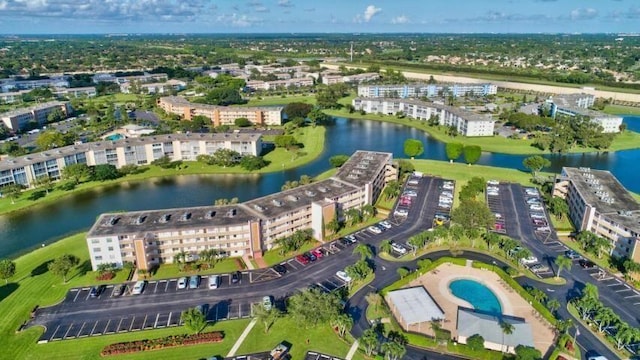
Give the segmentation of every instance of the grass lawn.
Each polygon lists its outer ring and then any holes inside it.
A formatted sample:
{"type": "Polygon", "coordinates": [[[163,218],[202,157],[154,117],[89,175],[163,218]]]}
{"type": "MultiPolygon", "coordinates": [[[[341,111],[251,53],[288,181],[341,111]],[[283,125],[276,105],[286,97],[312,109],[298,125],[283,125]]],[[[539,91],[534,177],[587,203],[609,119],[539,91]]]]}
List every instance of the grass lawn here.
{"type": "Polygon", "coordinates": [[[391,210],[396,201],[397,197],[387,198],[383,195],[379,197],[377,202],[376,202],[375,206],[380,208],[382,209],[391,210]]]}
{"type": "Polygon", "coordinates": [[[327,170],[320,174],[315,177],[315,180],[318,181],[324,180],[330,178],[336,174],[338,169],[337,168],[333,168],[328,170],[327,170]]]}
{"type": "Polygon", "coordinates": [[[243,263],[241,258],[227,258],[222,260],[221,260],[215,264],[214,268],[200,271],[192,270],[194,271],[180,271],[177,264],[161,264],[158,269],[150,279],[166,279],[192,275],[196,274],[203,275],[221,273],[228,273],[239,270],[244,270],[238,266],[238,261],[243,263]]]}
{"type": "Polygon", "coordinates": [[[617,105],[606,105],[604,111],[605,113],[619,115],[640,115],[640,108],[636,107],[617,105]]]}
{"type": "Polygon", "coordinates": [[[307,351],[315,351],[343,358],[347,355],[351,345],[337,336],[329,325],[325,324],[310,328],[305,328],[303,324],[298,323],[290,317],[284,317],[277,320],[270,330],[268,334],[264,334],[264,328],[261,323],[257,323],[251,331],[249,335],[240,347],[237,354],[246,354],[271,350],[282,341],[286,341],[292,344],[291,353],[293,359],[304,359],[304,356],[307,351]],[[309,344],[306,343],[309,338],[309,344]]]}
{"type": "Polygon", "coordinates": [[[210,174],[255,174],[281,171],[297,167],[307,163],[318,157],[324,149],[325,127],[306,127],[295,130],[294,137],[305,146],[297,155],[282,148],[277,148],[265,155],[265,159],[271,163],[267,166],[257,171],[250,172],[238,166],[228,168],[195,162],[186,162],[178,169],[163,169],[154,165],[146,166],[146,170],[140,173],[130,175],[111,181],[103,182],[91,181],[79,184],[73,191],[66,191],[55,189],[45,196],[33,200],[29,199],[33,194],[42,191],[37,189],[24,191],[19,198],[15,200],[15,204],[7,197],[0,198],[0,214],[7,213],[27,208],[31,206],[56,202],[60,198],[79,192],[123,182],[145,180],[150,178],[183,175],[210,174]]]}
{"type": "Polygon", "coordinates": [[[245,106],[264,106],[281,105],[285,105],[294,102],[298,102],[310,104],[315,105],[316,101],[315,95],[311,94],[300,95],[299,93],[295,95],[286,95],[286,97],[280,96],[264,96],[260,99],[255,98],[257,97],[252,97],[249,101],[245,106]]]}
{"type": "MultiPolygon", "coordinates": [[[[578,253],[583,257],[592,261],[602,268],[607,270],[615,274],[619,272],[618,270],[611,267],[609,263],[609,255],[606,254],[600,259],[582,249],[579,242],[563,236],[558,238],[560,241],[573,250],[578,253]]],[[[579,266],[576,262],[572,266],[579,266]]]]}

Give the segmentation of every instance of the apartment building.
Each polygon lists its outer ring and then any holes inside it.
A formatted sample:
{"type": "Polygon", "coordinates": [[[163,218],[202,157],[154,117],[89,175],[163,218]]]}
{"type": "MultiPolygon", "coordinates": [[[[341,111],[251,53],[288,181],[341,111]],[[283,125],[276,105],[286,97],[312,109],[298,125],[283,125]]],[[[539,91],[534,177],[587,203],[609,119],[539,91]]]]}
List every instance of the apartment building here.
{"type": "Polygon", "coordinates": [[[269,90],[281,88],[302,87],[309,86],[313,86],[314,82],[312,77],[306,77],[304,78],[294,78],[286,80],[264,81],[259,80],[247,81],[246,88],[257,90],[269,90]]]}
{"type": "Polygon", "coordinates": [[[76,88],[57,88],[52,91],[56,95],[71,97],[77,98],[78,97],[93,97],[97,96],[97,91],[95,87],[80,87],[76,88]]]}
{"type": "Polygon", "coordinates": [[[73,111],[69,102],[54,101],[40,104],[27,108],[19,109],[0,114],[0,118],[7,128],[15,131],[23,129],[31,122],[35,122],[43,126],[48,120],[48,115],[55,110],[59,109],[63,112],[65,116],[69,116],[73,111]]]}
{"type": "Polygon", "coordinates": [[[69,87],[69,82],[67,76],[57,76],[44,79],[28,80],[4,79],[0,80],[0,90],[3,92],[9,92],[19,90],[32,90],[38,88],[48,88],[46,87],[62,88],[69,87]]]}
{"type": "Polygon", "coordinates": [[[578,231],[589,231],[610,241],[612,245],[611,254],[618,257],[627,257],[640,263],[640,205],[616,178],[608,171],[585,168],[578,168],[564,167],[556,180],[554,188],[554,195],[566,199],[569,206],[569,217],[578,231]]]}
{"type": "Polygon", "coordinates": [[[162,82],[166,82],[168,79],[168,75],[165,73],[144,73],[143,75],[123,76],[117,76],[111,73],[98,73],[93,76],[92,80],[94,83],[105,82],[110,82],[119,84],[123,84],[129,82],[137,82],[142,84],[147,83],[162,82]]]}
{"type": "Polygon", "coordinates": [[[136,93],[146,94],[166,94],[170,93],[174,91],[180,91],[185,89],[187,84],[183,81],[171,79],[165,82],[159,83],[147,83],[129,82],[125,82],[120,85],[120,89],[122,93],[131,93],[134,89],[136,93]]]}
{"type": "Polygon", "coordinates": [[[593,106],[595,101],[595,96],[588,94],[568,94],[554,96],[547,99],[543,105],[544,109],[548,110],[551,117],[555,118],[558,114],[571,117],[580,116],[588,117],[594,122],[603,127],[602,133],[616,133],[620,132],[620,126],[624,119],[620,116],[608,114],[601,112],[588,109],[593,106]]]}
{"type": "Polygon", "coordinates": [[[358,86],[358,97],[371,98],[385,97],[390,98],[414,98],[425,97],[450,96],[459,97],[471,95],[476,96],[487,96],[497,94],[497,86],[489,83],[483,84],[449,83],[439,83],[437,84],[413,84],[391,85],[362,85],[358,86]]]}
{"type": "Polygon", "coordinates": [[[277,240],[290,235],[299,230],[311,229],[316,239],[325,239],[325,225],[336,217],[342,218],[346,210],[374,203],[387,182],[397,178],[397,171],[392,165],[392,154],[366,151],[357,151],[341,168],[339,172],[332,178],[266,196],[235,205],[196,207],[173,209],[101,214],[90,230],[86,239],[90,254],[93,270],[101,263],[113,263],[120,267],[126,261],[133,262],[141,269],[148,269],[158,264],[173,262],[176,254],[185,251],[191,260],[196,260],[202,250],[215,249],[223,256],[239,256],[250,254],[255,257],[261,257],[263,252],[277,246],[277,240]]]}
{"type": "Polygon", "coordinates": [[[493,136],[495,120],[489,115],[484,115],[478,114],[459,108],[433,103],[410,99],[368,98],[355,98],[351,103],[357,111],[363,111],[370,113],[390,115],[394,115],[400,112],[404,113],[407,117],[420,120],[430,120],[433,116],[437,118],[440,125],[456,127],[458,133],[464,136],[493,136]]]}
{"type": "Polygon", "coordinates": [[[21,91],[1,93],[0,94],[0,102],[2,103],[9,104],[21,101],[22,99],[22,95],[28,93],[27,89],[21,91]]]}
{"type": "Polygon", "coordinates": [[[167,156],[173,161],[196,161],[198,155],[211,155],[220,149],[231,149],[243,155],[259,155],[262,150],[261,134],[233,133],[214,133],[212,134],[171,134],[122,139],[123,140],[94,142],[63,147],[29,155],[0,160],[0,187],[12,184],[20,184],[27,187],[33,186],[35,180],[42,176],[47,176],[54,180],[60,179],[64,167],[72,164],[81,163],[91,166],[106,164],[110,164],[119,168],[126,165],[147,165],[160,158],[167,156]]]}
{"type": "Polygon", "coordinates": [[[204,104],[192,103],[182,97],[174,96],[158,98],[157,105],[168,113],[179,115],[185,120],[190,120],[195,116],[201,115],[210,119],[215,126],[224,125],[233,125],[236,118],[246,118],[255,125],[282,125],[282,113],[283,107],[259,107],[219,106],[204,104]]]}

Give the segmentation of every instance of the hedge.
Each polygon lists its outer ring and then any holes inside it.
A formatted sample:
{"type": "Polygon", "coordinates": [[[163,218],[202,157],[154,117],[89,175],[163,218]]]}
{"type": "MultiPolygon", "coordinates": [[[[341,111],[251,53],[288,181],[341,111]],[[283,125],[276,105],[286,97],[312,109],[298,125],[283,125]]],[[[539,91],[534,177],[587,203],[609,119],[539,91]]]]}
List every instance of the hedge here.
{"type": "Polygon", "coordinates": [[[204,333],[189,335],[185,334],[181,335],[174,335],[161,338],[149,339],[111,344],[105,347],[101,352],[101,356],[117,355],[131,353],[168,348],[172,347],[221,342],[225,335],[221,332],[207,332],[209,333],[204,333]]]}

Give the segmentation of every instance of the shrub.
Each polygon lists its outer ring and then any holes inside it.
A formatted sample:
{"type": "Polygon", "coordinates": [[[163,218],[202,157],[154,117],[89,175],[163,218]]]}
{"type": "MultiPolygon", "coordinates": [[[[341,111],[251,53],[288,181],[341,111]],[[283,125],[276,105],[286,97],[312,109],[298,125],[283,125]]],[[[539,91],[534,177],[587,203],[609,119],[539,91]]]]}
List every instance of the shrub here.
{"type": "Polygon", "coordinates": [[[104,272],[106,273],[100,274],[97,277],[96,275],[96,280],[101,281],[105,281],[112,280],[117,275],[113,272],[104,272]]]}
{"type": "Polygon", "coordinates": [[[135,341],[118,343],[107,345],[101,352],[101,356],[117,355],[131,353],[160,349],[171,347],[221,342],[224,338],[224,334],[221,332],[211,332],[207,333],[204,333],[188,335],[186,334],[169,336],[161,338],[139,340],[135,341]]]}

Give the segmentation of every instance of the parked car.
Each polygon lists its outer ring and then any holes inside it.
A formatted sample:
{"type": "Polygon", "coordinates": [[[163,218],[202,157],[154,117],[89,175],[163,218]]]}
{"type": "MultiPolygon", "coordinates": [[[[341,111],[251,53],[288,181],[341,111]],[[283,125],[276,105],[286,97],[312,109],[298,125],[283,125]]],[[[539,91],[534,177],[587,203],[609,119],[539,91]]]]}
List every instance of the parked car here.
{"type": "Polygon", "coordinates": [[[417,196],[417,192],[412,190],[407,190],[401,195],[404,196],[415,197],[417,196]]]}
{"type": "Polygon", "coordinates": [[[443,197],[453,198],[453,193],[450,191],[443,191],[440,195],[443,197]]]}
{"type": "Polygon", "coordinates": [[[419,179],[410,179],[407,183],[410,185],[418,185],[419,183],[419,179]]]}
{"type": "Polygon", "coordinates": [[[138,295],[142,294],[144,290],[146,285],[146,281],[137,281],[134,286],[132,290],[132,295],[138,295]]]}
{"type": "Polygon", "coordinates": [[[271,310],[273,306],[273,302],[272,301],[271,296],[264,296],[262,300],[262,306],[263,306],[265,310],[269,311],[271,310]]]}
{"type": "Polygon", "coordinates": [[[565,256],[572,260],[579,259],[581,258],[580,254],[572,250],[569,250],[565,251],[565,256]]]}
{"type": "Polygon", "coordinates": [[[273,268],[277,273],[281,274],[285,274],[287,271],[286,267],[280,264],[278,264],[273,267],[273,268]]]}
{"type": "Polygon", "coordinates": [[[342,280],[348,283],[352,281],[351,277],[344,271],[337,271],[336,274],[337,277],[342,280]]]}
{"type": "Polygon", "coordinates": [[[542,211],[545,209],[540,205],[530,205],[529,208],[531,210],[538,211],[542,211]]]}
{"type": "Polygon", "coordinates": [[[117,297],[121,296],[125,293],[126,287],[126,285],[125,284],[121,284],[119,285],[115,285],[115,287],[112,296],[117,297]]]}
{"type": "Polygon", "coordinates": [[[314,252],[309,252],[305,254],[310,261],[312,261],[312,262],[317,260],[317,257],[312,253],[314,252]]]}
{"type": "Polygon", "coordinates": [[[178,289],[186,289],[188,284],[188,280],[187,277],[182,277],[178,279],[178,281],[177,285],[178,289]]]}
{"type": "Polygon", "coordinates": [[[356,239],[355,235],[351,234],[346,236],[345,235],[345,239],[347,239],[350,243],[355,244],[357,241],[357,237],[356,239]]]}
{"type": "Polygon", "coordinates": [[[487,194],[489,196],[498,196],[499,194],[499,192],[497,191],[489,191],[488,189],[487,194]]]}
{"type": "Polygon", "coordinates": [[[536,264],[532,266],[531,265],[530,270],[535,273],[543,272],[547,272],[549,271],[549,267],[545,265],[540,264],[536,264]]]}
{"type": "Polygon", "coordinates": [[[299,262],[304,265],[308,264],[310,261],[310,260],[306,254],[301,254],[297,256],[296,255],[296,260],[299,262]]]}
{"type": "Polygon", "coordinates": [[[322,251],[318,248],[311,251],[311,255],[312,254],[318,259],[322,258],[324,255],[322,251]]]}
{"type": "Polygon", "coordinates": [[[544,213],[534,212],[533,211],[530,215],[531,218],[536,219],[546,219],[546,215],[545,217],[544,213]]]}
{"type": "Polygon", "coordinates": [[[382,233],[382,229],[381,231],[378,227],[373,226],[369,226],[367,229],[371,232],[375,234],[380,234],[382,233]]]}
{"type": "Polygon", "coordinates": [[[408,210],[404,209],[397,209],[394,213],[394,215],[399,216],[407,216],[408,214],[408,210]]]}
{"type": "Polygon", "coordinates": [[[95,286],[90,289],[90,297],[99,297],[106,288],[106,286],[104,285],[98,285],[100,286],[95,286]]]}
{"type": "Polygon", "coordinates": [[[494,213],[494,217],[497,219],[502,219],[502,215],[499,213],[494,213]]]}
{"type": "Polygon", "coordinates": [[[189,279],[189,289],[196,289],[199,287],[201,279],[200,275],[191,275],[189,279]]]}
{"type": "Polygon", "coordinates": [[[393,250],[402,255],[403,255],[407,253],[407,249],[400,245],[396,243],[392,243],[391,246],[393,250]]]}
{"type": "Polygon", "coordinates": [[[549,226],[540,226],[535,229],[535,231],[540,232],[550,232],[551,230],[549,226]]]}
{"type": "Polygon", "coordinates": [[[232,273],[231,280],[232,283],[238,283],[240,282],[242,278],[242,273],[239,271],[235,271],[237,272],[232,273]]]}
{"type": "Polygon", "coordinates": [[[534,264],[538,262],[538,258],[532,255],[533,256],[528,256],[530,257],[520,259],[521,264],[525,265],[529,265],[534,264]]]}
{"type": "Polygon", "coordinates": [[[218,288],[220,283],[220,279],[219,275],[210,275],[208,281],[208,285],[209,289],[216,289],[218,288]]]}
{"type": "Polygon", "coordinates": [[[387,221],[382,221],[377,224],[387,229],[389,229],[393,226],[387,221]]]}
{"type": "Polygon", "coordinates": [[[497,180],[488,180],[487,183],[488,185],[492,185],[496,186],[499,185],[499,181],[497,180]]]}
{"type": "Polygon", "coordinates": [[[496,186],[487,186],[487,191],[492,191],[499,192],[499,188],[496,186]]]}
{"type": "Polygon", "coordinates": [[[595,263],[589,260],[585,259],[581,259],[579,260],[579,264],[582,268],[586,268],[587,269],[595,267],[596,265],[595,263]]]}

